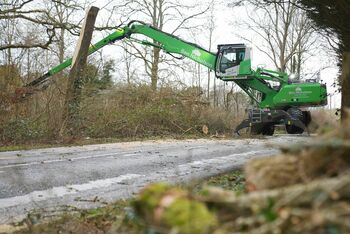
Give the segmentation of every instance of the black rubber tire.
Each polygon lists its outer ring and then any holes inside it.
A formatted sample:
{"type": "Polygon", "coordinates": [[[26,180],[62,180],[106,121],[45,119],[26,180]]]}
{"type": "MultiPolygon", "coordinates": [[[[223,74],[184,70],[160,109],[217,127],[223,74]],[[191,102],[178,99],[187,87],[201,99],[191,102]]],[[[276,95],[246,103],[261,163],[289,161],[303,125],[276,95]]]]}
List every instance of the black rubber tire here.
{"type": "Polygon", "coordinates": [[[260,124],[256,124],[250,127],[250,134],[253,135],[258,135],[262,134],[262,126],[260,124]]]}
{"type": "Polygon", "coordinates": [[[265,125],[260,124],[256,124],[251,127],[251,135],[262,135],[271,136],[273,135],[275,130],[275,126],[272,124],[263,124],[265,125]]]}
{"type": "Polygon", "coordinates": [[[312,121],[311,112],[309,111],[304,111],[302,112],[303,114],[303,120],[302,122],[306,125],[304,126],[308,126],[311,122],[312,121]]]}
{"type": "Polygon", "coordinates": [[[286,125],[286,130],[288,134],[301,134],[305,131],[304,130],[296,126],[292,125],[286,125]]]}
{"type": "Polygon", "coordinates": [[[275,126],[272,124],[265,124],[262,129],[262,135],[271,136],[273,135],[275,130],[275,126]]]}
{"type": "MultiPolygon", "coordinates": [[[[287,110],[287,111],[291,117],[295,119],[299,119],[301,121],[305,124],[304,116],[303,111],[297,108],[291,108],[287,110]]],[[[304,129],[298,127],[293,125],[286,125],[286,130],[288,134],[302,134],[304,131],[304,129]]]]}

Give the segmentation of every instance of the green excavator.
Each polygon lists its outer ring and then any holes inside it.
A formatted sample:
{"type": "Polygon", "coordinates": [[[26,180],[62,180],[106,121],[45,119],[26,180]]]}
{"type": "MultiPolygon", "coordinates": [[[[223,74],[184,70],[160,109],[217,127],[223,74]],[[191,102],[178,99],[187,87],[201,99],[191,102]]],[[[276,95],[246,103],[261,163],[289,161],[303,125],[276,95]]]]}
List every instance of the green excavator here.
{"type": "MultiPolygon", "coordinates": [[[[218,49],[216,53],[211,52],[203,48],[198,45],[181,39],[171,34],[164,32],[145,23],[140,21],[132,21],[125,26],[118,29],[89,48],[89,54],[92,54],[107,45],[120,40],[131,40],[146,46],[151,46],[159,48],[168,54],[176,58],[182,58],[186,57],[206,67],[215,72],[215,77],[225,81],[235,82],[256,104],[256,108],[248,109],[248,118],[244,120],[235,128],[234,132],[238,134],[241,129],[249,127],[254,134],[273,135],[276,125],[286,125],[286,131],[290,134],[300,134],[307,130],[307,127],[311,121],[311,116],[309,111],[303,110],[304,107],[327,105],[327,92],[326,85],[316,82],[315,80],[302,83],[293,83],[287,73],[274,71],[261,68],[253,70],[251,66],[251,49],[243,44],[230,44],[218,45],[218,49]],[[144,35],[147,39],[141,40],[134,37],[138,34],[144,35]]],[[[58,73],[72,64],[72,59],[69,59],[54,67],[42,76],[32,81],[23,87],[27,90],[32,90],[38,87],[45,87],[45,83],[54,75],[58,73]]],[[[28,96],[34,92],[29,91],[25,92],[20,92],[21,98],[28,96]]]]}

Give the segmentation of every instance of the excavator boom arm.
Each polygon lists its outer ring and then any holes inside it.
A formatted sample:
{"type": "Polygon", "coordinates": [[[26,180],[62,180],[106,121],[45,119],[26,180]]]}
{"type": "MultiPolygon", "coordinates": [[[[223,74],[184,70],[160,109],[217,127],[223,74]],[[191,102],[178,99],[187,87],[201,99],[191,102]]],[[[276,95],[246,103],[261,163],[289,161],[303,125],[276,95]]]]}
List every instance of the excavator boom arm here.
{"type": "MultiPolygon", "coordinates": [[[[90,55],[99,50],[105,46],[114,42],[122,39],[125,37],[125,33],[124,29],[117,29],[117,30],[109,35],[90,47],[89,50],[88,54],[90,55]]],[[[45,81],[52,76],[60,72],[71,65],[72,63],[72,58],[69,58],[62,63],[54,67],[42,76],[36,79],[25,85],[25,87],[33,87],[40,84],[45,81]]]]}
{"type": "MultiPolygon", "coordinates": [[[[162,31],[151,26],[143,23],[139,21],[131,21],[128,25],[131,34],[141,34],[152,39],[156,45],[160,45],[158,46],[167,53],[172,54],[178,54],[188,58],[205,66],[212,70],[215,70],[216,55],[194,43],[188,42],[173,35],[162,31]]],[[[151,42],[143,41],[145,45],[153,43],[151,42]]]]}
{"type": "MultiPolygon", "coordinates": [[[[114,42],[125,38],[132,39],[131,35],[141,34],[153,40],[153,43],[146,40],[133,40],[144,45],[153,46],[160,48],[170,54],[178,54],[191,59],[213,70],[215,69],[215,65],[216,55],[193,43],[185,41],[171,34],[162,31],[140,21],[131,21],[128,25],[122,28],[119,28],[114,32],[109,35],[90,47],[88,54],[92,54],[105,46],[114,42]]],[[[45,82],[52,76],[60,72],[72,64],[72,57],[62,63],[54,67],[42,76],[25,85],[25,87],[35,87],[45,82]]]]}

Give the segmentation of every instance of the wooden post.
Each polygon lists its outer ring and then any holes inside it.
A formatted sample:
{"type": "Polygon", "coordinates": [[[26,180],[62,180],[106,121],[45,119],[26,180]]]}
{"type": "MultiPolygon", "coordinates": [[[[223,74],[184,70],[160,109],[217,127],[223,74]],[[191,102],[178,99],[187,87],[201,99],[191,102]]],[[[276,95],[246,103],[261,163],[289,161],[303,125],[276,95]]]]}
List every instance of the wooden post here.
{"type": "Polygon", "coordinates": [[[63,122],[62,130],[64,131],[63,134],[71,136],[76,136],[80,134],[80,122],[79,113],[81,98],[81,92],[83,84],[83,80],[84,72],[86,66],[88,51],[91,41],[95,23],[99,8],[92,6],[87,10],[84,22],[81,30],[80,35],[74,54],[72,63],[72,67],[69,74],[66,94],[65,101],[62,118],[63,122]]]}

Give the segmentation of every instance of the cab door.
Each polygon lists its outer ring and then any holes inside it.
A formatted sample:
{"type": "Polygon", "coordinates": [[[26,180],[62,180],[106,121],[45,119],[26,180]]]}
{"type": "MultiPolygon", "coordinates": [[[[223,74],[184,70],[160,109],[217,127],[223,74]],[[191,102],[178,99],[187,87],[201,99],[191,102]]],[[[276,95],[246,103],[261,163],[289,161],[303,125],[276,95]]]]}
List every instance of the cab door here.
{"type": "Polygon", "coordinates": [[[246,46],[243,44],[230,44],[228,45],[218,45],[218,48],[216,64],[216,76],[220,78],[229,78],[229,77],[233,78],[239,76],[240,68],[240,63],[245,60],[250,59],[249,52],[247,57],[246,46]]]}

